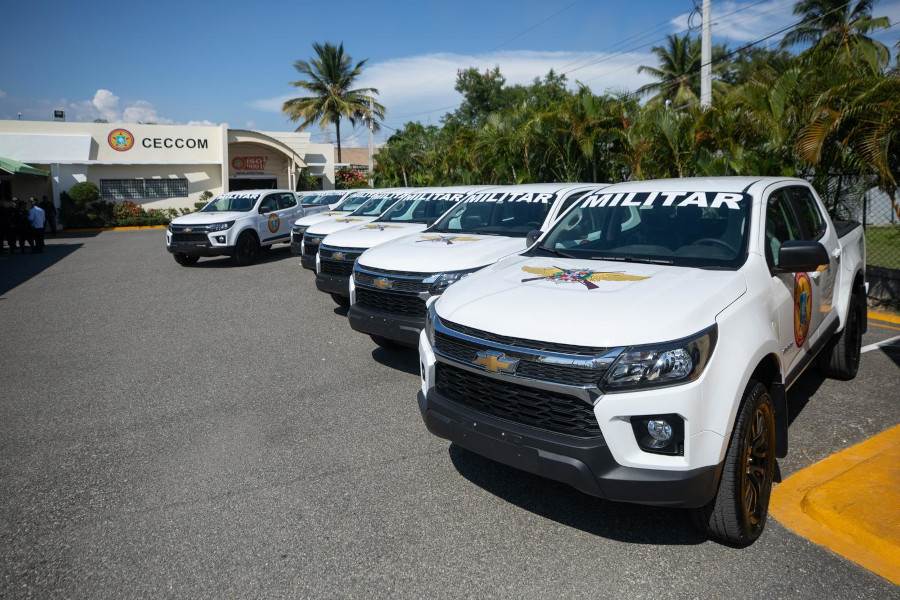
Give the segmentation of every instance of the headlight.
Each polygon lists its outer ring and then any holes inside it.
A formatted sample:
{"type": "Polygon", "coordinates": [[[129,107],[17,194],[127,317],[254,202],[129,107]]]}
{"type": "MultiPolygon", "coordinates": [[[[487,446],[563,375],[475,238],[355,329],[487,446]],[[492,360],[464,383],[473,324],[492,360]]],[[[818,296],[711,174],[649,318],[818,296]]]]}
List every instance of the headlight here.
{"type": "Polygon", "coordinates": [[[717,337],[717,326],[713,325],[698,334],[681,340],[650,346],[636,346],[626,348],[608,371],[601,383],[603,389],[610,392],[670,385],[685,383],[696,380],[704,370],[714,349],[717,337]]]}
{"type": "Polygon", "coordinates": [[[213,232],[219,231],[223,231],[229,229],[234,223],[234,221],[228,221],[230,222],[217,223],[208,225],[208,231],[213,232]]]}
{"type": "Polygon", "coordinates": [[[430,277],[423,280],[423,283],[431,284],[430,293],[436,295],[443,293],[450,285],[479,270],[484,267],[478,267],[478,268],[461,271],[448,272],[435,274],[430,277]]]}
{"type": "Polygon", "coordinates": [[[438,300],[433,298],[428,301],[426,315],[425,328],[426,336],[431,346],[434,346],[434,328],[438,318],[435,306],[438,300]]]}

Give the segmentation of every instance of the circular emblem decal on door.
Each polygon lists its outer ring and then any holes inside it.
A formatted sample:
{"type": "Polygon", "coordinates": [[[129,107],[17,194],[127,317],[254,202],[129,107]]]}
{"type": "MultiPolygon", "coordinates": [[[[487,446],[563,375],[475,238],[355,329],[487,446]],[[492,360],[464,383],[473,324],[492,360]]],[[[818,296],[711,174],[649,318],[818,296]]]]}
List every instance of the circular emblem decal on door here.
{"type": "Polygon", "coordinates": [[[125,129],[119,128],[111,131],[108,136],[108,143],[114,150],[122,152],[129,150],[133,147],[135,139],[132,133],[125,129]]]}
{"type": "Polygon", "coordinates": [[[280,224],[280,217],[276,214],[273,213],[268,216],[267,227],[271,233],[275,233],[278,231],[280,224]]]}
{"type": "Polygon", "coordinates": [[[812,289],[810,279],[806,272],[800,272],[795,275],[794,294],[794,334],[797,347],[801,347],[805,342],[807,338],[810,326],[812,309],[812,289]]]}

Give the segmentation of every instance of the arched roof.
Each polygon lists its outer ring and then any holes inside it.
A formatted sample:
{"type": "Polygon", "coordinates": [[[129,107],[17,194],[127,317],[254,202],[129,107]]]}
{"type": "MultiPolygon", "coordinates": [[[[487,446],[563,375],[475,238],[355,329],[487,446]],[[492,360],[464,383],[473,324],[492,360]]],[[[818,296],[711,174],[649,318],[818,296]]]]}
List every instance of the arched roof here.
{"type": "Polygon", "coordinates": [[[240,129],[228,129],[228,137],[227,142],[229,145],[233,143],[254,143],[270,147],[294,159],[299,167],[307,167],[305,159],[293,149],[284,143],[272,137],[256,131],[240,129]]]}

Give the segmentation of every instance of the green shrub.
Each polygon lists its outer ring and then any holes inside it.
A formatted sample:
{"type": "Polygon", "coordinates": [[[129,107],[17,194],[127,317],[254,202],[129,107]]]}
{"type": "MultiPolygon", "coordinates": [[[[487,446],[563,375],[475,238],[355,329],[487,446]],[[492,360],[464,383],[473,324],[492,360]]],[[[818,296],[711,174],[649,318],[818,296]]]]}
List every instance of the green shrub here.
{"type": "Polygon", "coordinates": [[[94,183],[88,182],[79,182],[74,185],[68,190],[67,195],[77,207],[85,207],[100,200],[100,193],[98,188],[94,183]]]}

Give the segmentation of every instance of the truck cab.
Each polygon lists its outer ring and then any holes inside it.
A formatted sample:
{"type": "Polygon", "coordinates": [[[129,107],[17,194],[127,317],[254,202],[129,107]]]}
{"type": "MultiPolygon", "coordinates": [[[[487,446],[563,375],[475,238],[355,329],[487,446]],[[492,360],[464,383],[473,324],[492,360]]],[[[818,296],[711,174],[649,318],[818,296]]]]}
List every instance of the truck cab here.
{"type": "Polygon", "coordinates": [[[787,453],[787,391],[812,364],[834,378],[851,379],[858,369],[866,303],[864,238],[859,224],[832,222],[815,190],[802,179],[765,177],[725,177],[631,182],[614,185],[583,197],[530,248],[460,281],[428,304],[427,325],[419,340],[422,383],[417,401],[428,430],[491,459],[568,484],[586,493],[611,500],[688,508],[702,532],[729,545],[746,546],[764,530],[776,461],[787,453]]]}
{"type": "Polygon", "coordinates": [[[353,191],[324,192],[321,196],[329,202],[328,209],[309,214],[295,221],[291,230],[291,253],[297,255],[302,255],[302,239],[307,228],[315,224],[349,214],[364,204],[367,199],[364,195],[354,195],[353,191]]]}
{"type": "Polygon", "coordinates": [[[382,244],[363,253],[356,262],[350,289],[351,306],[347,316],[353,330],[368,334],[378,345],[415,347],[425,319],[425,302],[430,298],[441,294],[449,285],[506,256],[524,250],[528,244],[528,236],[547,227],[582,195],[601,188],[604,184],[529,184],[491,188],[473,193],[421,233],[382,244]]]}
{"type": "Polygon", "coordinates": [[[301,242],[301,265],[305,268],[316,271],[319,245],[324,238],[333,233],[368,223],[376,219],[395,203],[407,188],[393,188],[391,189],[371,189],[357,191],[348,197],[348,202],[359,203],[354,210],[336,215],[309,226],[304,232],[301,242]]]}
{"type": "Polygon", "coordinates": [[[349,305],[349,282],[355,260],[366,250],[398,238],[418,233],[438,220],[441,216],[471,193],[485,188],[487,186],[458,186],[460,187],[423,188],[401,194],[398,201],[386,212],[371,222],[333,233],[324,238],[319,247],[319,266],[316,278],[316,286],[320,291],[331,294],[339,305],[349,305]]]}
{"type": "Polygon", "coordinates": [[[166,231],[166,247],[179,265],[188,266],[196,264],[200,257],[221,256],[231,256],[237,265],[247,265],[255,261],[261,251],[277,243],[289,242],[291,223],[304,214],[299,195],[289,190],[266,190],[233,191],[218,196],[197,212],[173,219],[166,231]]]}

